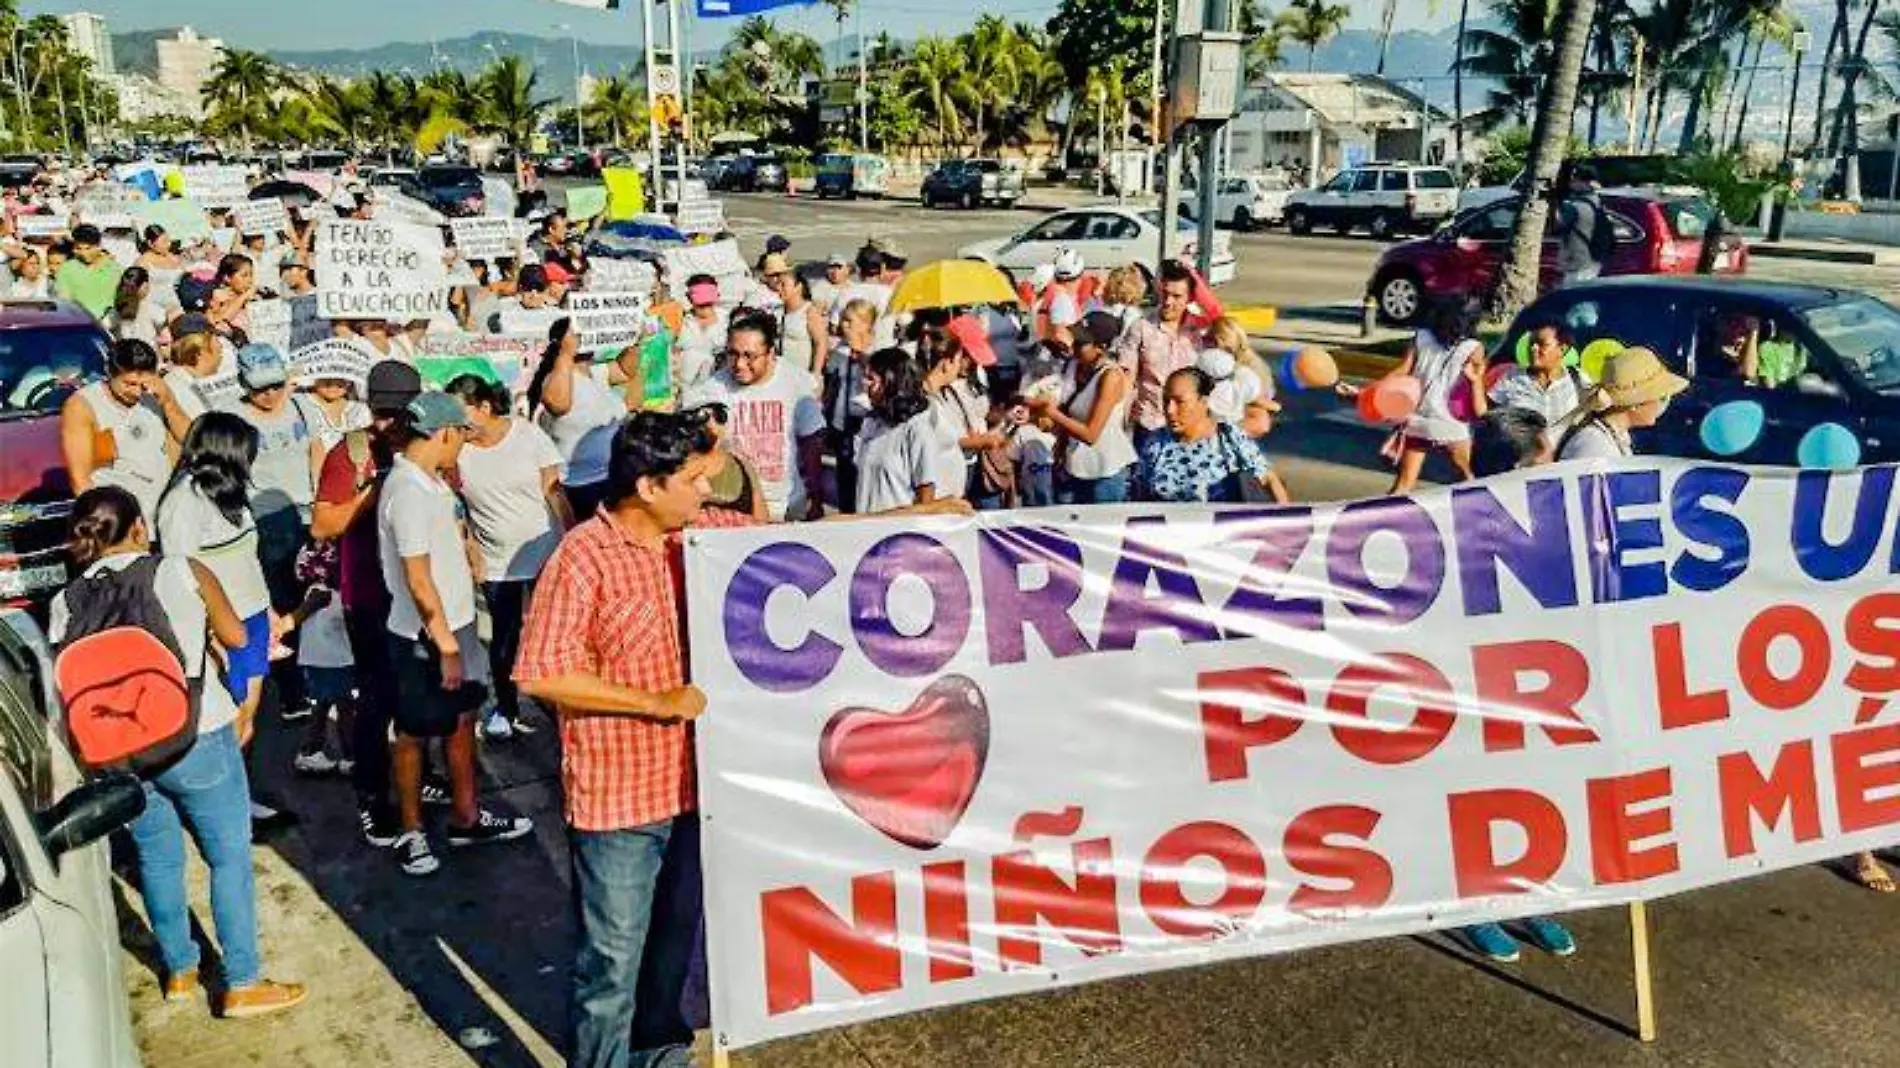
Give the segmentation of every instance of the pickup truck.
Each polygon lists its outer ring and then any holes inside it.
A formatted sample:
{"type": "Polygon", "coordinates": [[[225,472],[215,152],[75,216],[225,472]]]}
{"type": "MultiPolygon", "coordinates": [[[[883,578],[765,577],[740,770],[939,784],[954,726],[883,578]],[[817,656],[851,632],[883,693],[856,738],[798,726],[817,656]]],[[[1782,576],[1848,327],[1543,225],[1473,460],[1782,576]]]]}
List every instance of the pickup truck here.
{"type": "Polygon", "coordinates": [[[995,159],[955,159],[942,162],[925,178],[920,191],[921,204],[927,208],[947,204],[957,204],[967,208],[989,205],[1011,207],[1024,196],[1024,185],[1022,173],[995,159]]]}

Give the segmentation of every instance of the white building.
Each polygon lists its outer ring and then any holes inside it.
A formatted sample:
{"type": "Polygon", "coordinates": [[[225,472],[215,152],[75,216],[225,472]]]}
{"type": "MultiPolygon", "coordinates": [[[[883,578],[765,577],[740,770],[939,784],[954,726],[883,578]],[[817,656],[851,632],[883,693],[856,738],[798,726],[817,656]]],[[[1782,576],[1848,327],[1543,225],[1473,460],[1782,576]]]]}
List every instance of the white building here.
{"type": "Polygon", "coordinates": [[[1237,174],[1277,167],[1301,167],[1314,183],[1342,168],[1374,159],[1444,162],[1451,133],[1448,115],[1396,83],[1375,75],[1318,73],[1271,73],[1244,90],[1231,130],[1231,170],[1237,174]]]}
{"type": "Polygon", "coordinates": [[[170,90],[153,79],[142,75],[127,74],[114,77],[110,81],[118,97],[120,119],[126,123],[139,123],[150,119],[164,117],[195,118],[198,114],[196,97],[187,98],[170,90]]]}
{"type": "Polygon", "coordinates": [[[225,49],[221,39],[201,37],[193,28],[187,26],[180,29],[175,39],[161,39],[156,42],[158,57],[158,83],[173,94],[189,102],[192,118],[202,117],[202,88],[210,78],[225,49]]]}
{"type": "Polygon", "coordinates": [[[76,12],[59,17],[66,27],[73,52],[90,59],[95,75],[108,78],[117,73],[111,37],[104,17],[88,12],[76,12]]]}

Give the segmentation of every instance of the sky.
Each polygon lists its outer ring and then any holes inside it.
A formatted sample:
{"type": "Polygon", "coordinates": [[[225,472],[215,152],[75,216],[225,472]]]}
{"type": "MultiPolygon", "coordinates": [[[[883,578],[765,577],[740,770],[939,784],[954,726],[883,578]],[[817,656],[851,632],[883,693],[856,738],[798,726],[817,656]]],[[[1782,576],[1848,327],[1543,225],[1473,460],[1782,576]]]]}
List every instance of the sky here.
{"type": "MultiPolygon", "coordinates": [[[[604,13],[548,0],[322,0],[320,18],[312,18],[312,5],[291,0],[24,0],[20,6],[26,14],[90,11],[106,18],[112,32],[190,24],[205,35],[221,37],[235,47],[297,51],[368,47],[392,41],[426,42],[432,38],[458,37],[485,29],[556,37],[567,35],[554,27],[565,22],[587,43],[637,45],[640,41],[638,8],[604,13]]],[[[1043,22],[1056,10],[1057,0],[980,0],[975,8],[929,0],[861,0],[865,35],[886,31],[901,38],[966,29],[979,11],[1024,21],[1043,22]]],[[[1447,0],[1398,0],[1400,27],[1431,26],[1455,15],[1455,4],[1447,0]]],[[[828,39],[836,30],[826,8],[783,8],[772,15],[782,25],[828,39]]],[[[692,23],[692,48],[720,44],[733,20],[692,23]]],[[[1369,26],[1376,22],[1381,0],[1355,0],[1353,25],[1369,26]]],[[[1276,0],[1267,0],[1267,9],[1280,7],[1276,0]]]]}

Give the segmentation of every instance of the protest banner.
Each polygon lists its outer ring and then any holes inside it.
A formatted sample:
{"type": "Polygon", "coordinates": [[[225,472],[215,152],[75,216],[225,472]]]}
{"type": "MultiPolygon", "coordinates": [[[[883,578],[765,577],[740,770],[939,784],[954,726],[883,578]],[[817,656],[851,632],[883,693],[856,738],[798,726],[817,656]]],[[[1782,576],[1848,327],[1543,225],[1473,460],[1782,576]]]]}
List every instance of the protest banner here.
{"type": "Polygon", "coordinates": [[[455,246],[464,260],[492,262],[497,260],[519,258],[521,233],[514,219],[489,217],[453,218],[449,223],[455,246]]]}
{"type": "Polygon", "coordinates": [[[602,176],[607,192],[606,218],[611,221],[631,220],[643,214],[647,208],[643,177],[640,171],[632,168],[608,167],[603,170],[602,176]]]}
{"type": "Polygon", "coordinates": [[[289,300],[279,299],[254,299],[248,305],[250,327],[247,333],[251,341],[270,344],[283,353],[289,353],[291,344],[292,308],[289,300]]]}
{"type": "Polygon", "coordinates": [[[1900,729],[1886,705],[1900,689],[1900,593],[1894,592],[1895,467],[1840,472],[1749,469],[1669,460],[1569,463],[1405,498],[1283,508],[1143,506],[694,532],[686,539],[690,676],[708,697],[696,729],[715,1034],[731,1047],[917,1010],[1169,968],[1667,895],[1892,843],[1900,834],[1900,729]]]}
{"type": "Polygon", "coordinates": [[[205,407],[216,410],[228,410],[242,398],[243,390],[235,368],[194,380],[192,385],[205,407]]]}
{"type": "Polygon", "coordinates": [[[608,204],[608,188],[603,185],[589,185],[568,188],[565,194],[565,212],[570,219],[578,223],[593,219],[606,212],[608,204]]]}
{"type": "Polygon", "coordinates": [[[369,370],[378,355],[363,343],[350,338],[328,338],[298,349],[290,358],[292,379],[301,385],[327,379],[352,382],[361,388],[366,381],[369,370]]]}
{"type": "Polygon", "coordinates": [[[54,241],[66,236],[70,229],[70,221],[67,216],[46,214],[22,214],[15,217],[15,228],[17,236],[23,240],[45,242],[54,241]]]}
{"type": "Polygon", "coordinates": [[[578,351],[593,352],[630,345],[639,340],[646,317],[647,298],[645,293],[588,291],[569,294],[567,309],[577,336],[578,351]]]}
{"type": "Polygon", "coordinates": [[[138,228],[136,219],[129,211],[89,211],[79,215],[80,221],[93,225],[103,232],[120,231],[134,231],[138,228]]]}
{"type": "Polygon", "coordinates": [[[679,284],[693,275],[702,273],[714,276],[728,299],[735,299],[749,275],[736,238],[728,238],[703,244],[665,249],[664,254],[669,277],[679,284]]]}
{"type": "Polygon", "coordinates": [[[428,388],[439,388],[462,374],[472,373],[508,387],[517,394],[525,392],[528,379],[546,347],[546,334],[483,334],[431,331],[418,340],[415,365],[428,388]]]}
{"type": "Polygon", "coordinates": [[[318,284],[319,316],[326,319],[379,319],[400,322],[434,318],[446,308],[446,269],[443,259],[445,249],[439,230],[380,220],[331,219],[319,223],[313,265],[318,284]]]}
{"type": "Polygon", "coordinates": [[[171,199],[150,201],[135,207],[131,212],[142,227],[158,225],[177,242],[183,244],[210,237],[212,233],[208,217],[200,205],[190,200],[171,199]]]}
{"type": "Polygon", "coordinates": [[[206,208],[230,208],[245,202],[249,193],[249,184],[246,170],[243,166],[205,165],[180,167],[179,172],[185,196],[206,208]]]}
{"type": "Polygon", "coordinates": [[[589,260],[586,282],[588,291],[627,291],[650,293],[657,279],[657,273],[651,264],[635,259],[614,259],[598,255],[589,260]]]}
{"type": "Polygon", "coordinates": [[[235,215],[239,230],[245,235],[273,235],[289,232],[291,227],[288,212],[282,200],[274,197],[244,201],[237,206],[235,215]]]}
{"type": "Polygon", "coordinates": [[[445,220],[445,216],[421,201],[393,189],[379,188],[374,193],[375,203],[373,214],[376,219],[400,222],[418,226],[440,226],[445,220]]]}

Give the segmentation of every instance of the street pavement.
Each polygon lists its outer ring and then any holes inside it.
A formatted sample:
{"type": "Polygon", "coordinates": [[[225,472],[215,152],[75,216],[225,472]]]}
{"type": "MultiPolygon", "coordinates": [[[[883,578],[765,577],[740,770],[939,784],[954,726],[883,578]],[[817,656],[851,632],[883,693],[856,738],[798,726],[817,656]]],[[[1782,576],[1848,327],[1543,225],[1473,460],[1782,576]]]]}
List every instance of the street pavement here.
{"type": "MultiPolygon", "coordinates": [[[[733,1056],[741,1068],[963,1068],[974,1065],[1098,1068],[1302,1066],[1437,1068],[1441,1066],[1855,1066],[1888,1063],[1900,1041],[1899,986],[1886,949],[1900,955],[1900,899],[1864,892],[1830,867],[1808,867],[1657,902],[1650,908],[1661,1039],[1649,1046],[1636,1041],[1626,911],[1603,909],[1570,917],[1582,951],[1561,961],[1528,950],[1519,965],[1480,962],[1448,934],[1393,939],[1115,981],[910,1016],[767,1045],[733,1056]]],[[[288,769],[303,729],[265,721],[255,757],[256,780],[303,818],[257,850],[264,947],[269,974],[311,982],[312,999],[295,1012],[254,1022],[212,1022],[201,1004],[163,1005],[151,972],[151,942],[127,893],[127,960],[141,1049],[152,1068],[218,1068],[238,1064],[318,1068],[558,1066],[571,935],[556,742],[547,719],[536,736],[483,747],[484,803],[533,815],[538,830],[519,843],[445,853],[443,870],[428,882],[404,878],[389,855],[359,843],[347,784],[295,777],[288,769]]],[[[912,204],[816,204],[769,197],[730,197],[727,211],[754,256],[767,233],[783,233],[799,257],[818,259],[880,233],[900,236],[916,261],[952,255],[959,244],[1028,224],[1032,212],[926,212],[912,204]]],[[[1331,395],[1293,394],[1268,449],[1299,499],[1343,499],[1382,492],[1391,475],[1375,455],[1380,433],[1341,413],[1331,395]]],[[[1227,298],[1322,314],[1353,302],[1379,246],[1368,240],[1239,234],[1240,276],[1227,298]]],[[[1782,262],[1774,266],[1810,282],[1822,276],[1892,295],[1892,271],[1782,262]]],[[[202,867],[194,868],[198,916],[207,917],[202,867]]]]}

